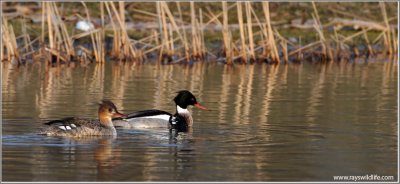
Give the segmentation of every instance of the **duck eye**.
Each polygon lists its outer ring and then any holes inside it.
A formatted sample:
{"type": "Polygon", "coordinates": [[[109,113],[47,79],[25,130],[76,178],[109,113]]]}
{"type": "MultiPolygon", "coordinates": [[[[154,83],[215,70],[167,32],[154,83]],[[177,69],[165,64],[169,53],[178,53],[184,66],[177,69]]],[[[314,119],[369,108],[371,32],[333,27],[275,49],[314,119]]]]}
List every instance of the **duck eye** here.
{"type": "Polygon", "coordinates": [[[108,109],[109,112],[113,112],[113,109],[111,108],[108,109]]]}
{"type": "Polygon", "coordinates": [[[191,98],[192,101],[194,101],[194,98],[191,98]]]}

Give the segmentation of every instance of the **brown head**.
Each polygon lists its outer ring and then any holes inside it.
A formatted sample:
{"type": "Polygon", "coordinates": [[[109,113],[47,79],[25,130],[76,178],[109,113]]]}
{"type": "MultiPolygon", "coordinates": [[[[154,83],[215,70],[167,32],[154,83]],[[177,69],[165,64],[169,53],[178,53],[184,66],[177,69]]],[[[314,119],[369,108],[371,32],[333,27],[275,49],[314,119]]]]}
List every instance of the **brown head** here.
{"type": "Polygon", "coordinates": [[[101,104],[99,104],[98,117],[99,115],[100,122],[104,125],[112,126],[112,118],[117,117],[121,117],[126,115],[119,113],[115,105],[109,100],[102,100],[101,104]]]}

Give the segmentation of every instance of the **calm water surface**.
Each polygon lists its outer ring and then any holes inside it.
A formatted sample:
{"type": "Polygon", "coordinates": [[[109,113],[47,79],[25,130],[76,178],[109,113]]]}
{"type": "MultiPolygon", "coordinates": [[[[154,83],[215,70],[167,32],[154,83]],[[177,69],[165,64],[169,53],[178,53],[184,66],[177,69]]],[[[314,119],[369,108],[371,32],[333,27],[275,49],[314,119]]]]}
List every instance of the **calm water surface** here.
{"type": "Polygon", "coordinates": [[[281,66],[261,65],[238,66],[230,67],[214,63],[210,64],[202,63],[191,65],[141,65],[114,63],[102,65],[49,67],[38,64],[19,67],[2,63],[2,176],[5,181],[234,181],[332,181],[334,175],[363,175],[368,174],[393,175],[397,181],[397,74],[397,64],[390,62],[314,65],[310,64],[281,66]],[[76,140],[72,139],[39,136],[35,134],[45,121],[70,116],[96,118],[98,101],[105,98],[112,100],[123,113],[153,108],[174,112],[175,108],[172,100],[177,90],[188,89],[196,95],[198,102],[212,110],[191,109],[195,121],[193,131],[176,134],[165,129],[147,130],[118,129],[118,136],[76,140]]]}

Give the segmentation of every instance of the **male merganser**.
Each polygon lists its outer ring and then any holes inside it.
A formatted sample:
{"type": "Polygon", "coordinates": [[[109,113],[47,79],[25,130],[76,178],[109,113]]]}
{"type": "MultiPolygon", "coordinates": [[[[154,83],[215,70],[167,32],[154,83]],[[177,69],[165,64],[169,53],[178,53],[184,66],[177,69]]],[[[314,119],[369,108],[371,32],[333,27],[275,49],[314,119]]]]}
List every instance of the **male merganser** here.
{"type": "Polygon", "coordinates": [[[116,130],[112,122],[112,117],[120,117],[126,115],[119,113],[115,105],[111,101],[107,100],[103,100],[99,106],[98,113],[99,119],[97,120],[82,118],[70,117],[58,120],[55,120],[45,123],[48,127],[38,134],[44,134],[50,136],[80,137],[87,136],[113,135],[117,135],[116,130]]]}
{"type": "Polygon", "coordinates": [[[176,113],[173,115],[170,113],[163,111],[154,109],[135,112],[128,115],[124,118],[114,118],[113,120],[114,126],[118,127],[131,128],[166,128],[175,129],[178,131],[187,131],[187,129],[193,125],[193,119],[190,112],[186,109],[190,105],[196,106],[201,109],[207,110],[208,109],[198,104],[194,95],[190,92],[186,90],[181,90],[183,91],[178,91],[178,93],[174,100],[176,104],[176,113]]]}

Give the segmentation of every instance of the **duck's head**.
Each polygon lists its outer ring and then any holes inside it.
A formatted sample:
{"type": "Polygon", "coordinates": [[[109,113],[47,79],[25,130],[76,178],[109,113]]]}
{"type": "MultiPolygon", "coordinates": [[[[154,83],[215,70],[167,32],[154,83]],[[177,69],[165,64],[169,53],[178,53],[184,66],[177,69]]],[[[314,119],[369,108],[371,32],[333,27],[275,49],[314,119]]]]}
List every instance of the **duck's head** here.
{"type": "Polygon", "coordinates": [[[109,100],[102,100],[99,106],[98,114],[101,121],[106,121],[110,120],[110,122],[113,117],[121,117],[126,116],[123,114],[118,112],[117,108],[114,104],[114,103],[109,100]]]}
{"type": "Polygon", "coordinates": [[[177,106],[178,106],[183,109],[185,109],[190,105],[192,105],[196,107],[201,109],[208,110],[206,107],[204,107],[199,104],[198,103],[195,96],[190,92],[186,90],[182,90],[177,92],[178,93],[174,100],[177,106]]]}

